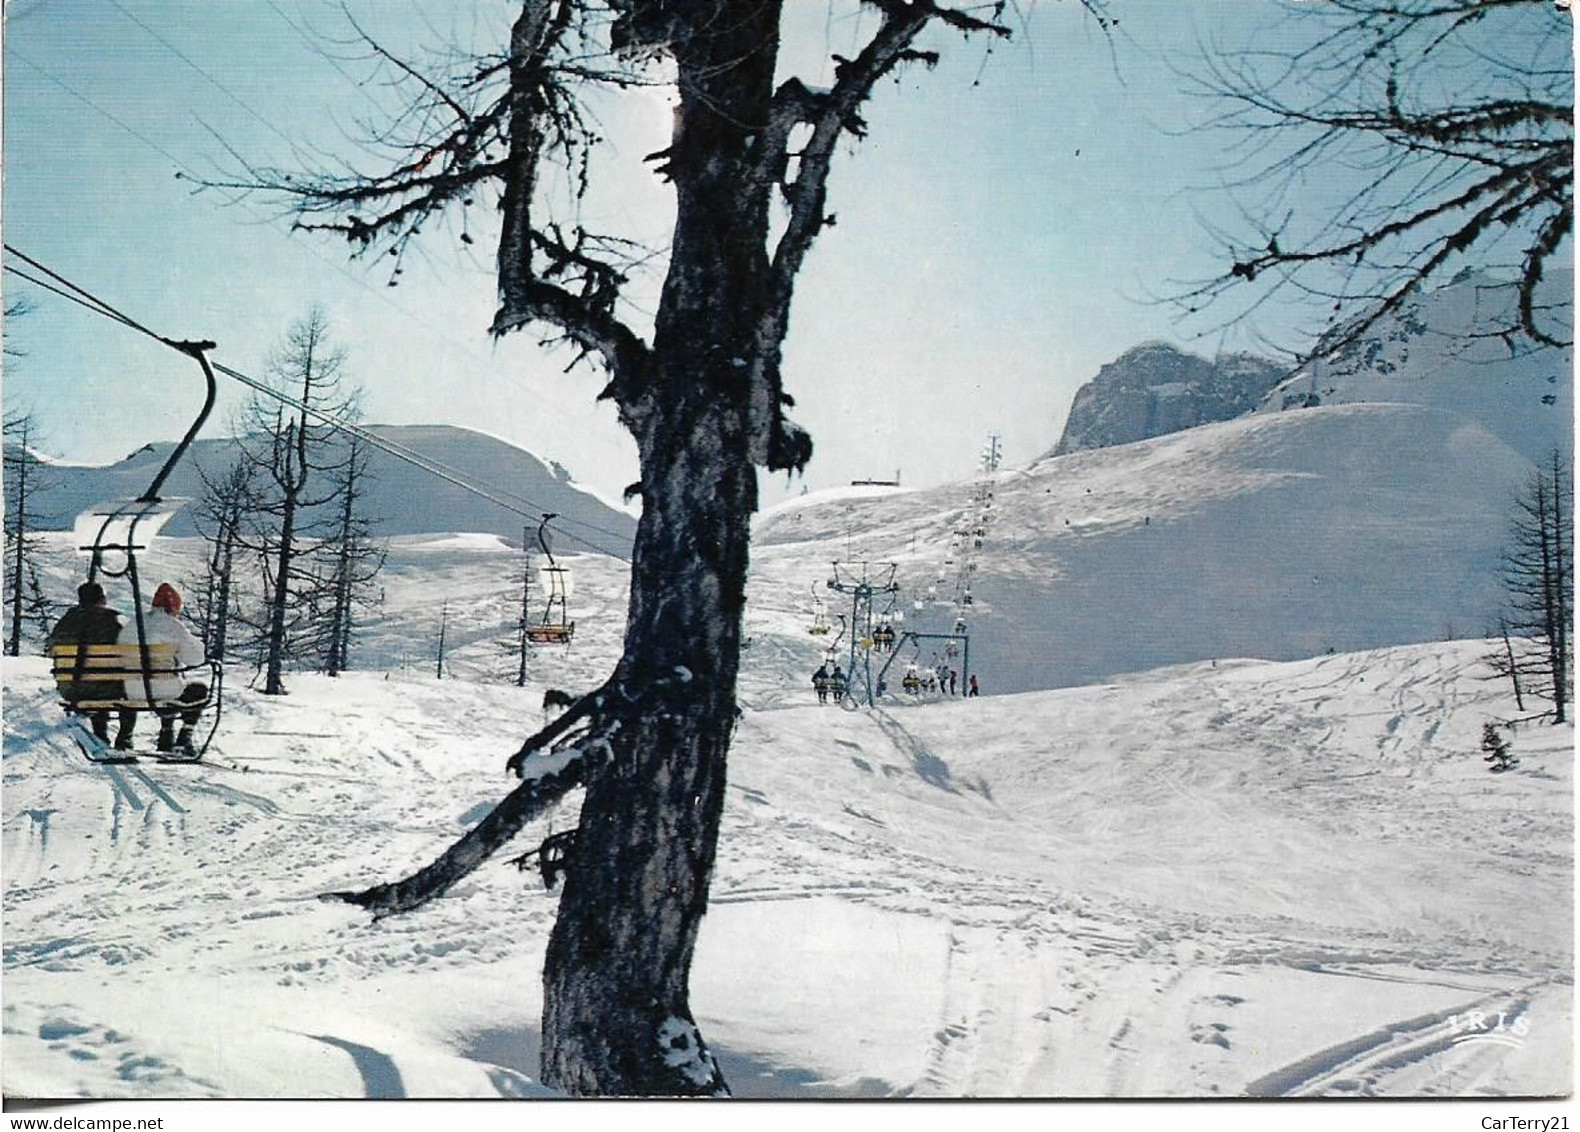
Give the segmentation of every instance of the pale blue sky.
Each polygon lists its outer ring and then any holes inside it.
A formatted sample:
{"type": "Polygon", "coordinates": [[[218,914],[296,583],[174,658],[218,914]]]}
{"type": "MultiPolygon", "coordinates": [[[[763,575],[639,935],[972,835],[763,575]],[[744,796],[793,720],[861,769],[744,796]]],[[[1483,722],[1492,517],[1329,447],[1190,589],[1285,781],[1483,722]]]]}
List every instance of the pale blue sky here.
{"type": "MultiPolygon", "coordinates": [[[[1132,0],[1117,4],[1122,34],[1110,41],[1077,4],[1042,2],[1014,42],[993,48],[941,36],[945,64],[883,86],[869,108],[870,137],[843,149],[829,188],[838,223],[819,239],[799,285],[786,354],[787,386],[818,450],[803,482],[814,488],[899,471],[910,485],[969,476],[988,432],[1002,433],[1007,464],[1025,463],[1054,445],[1073,392],[1128,346],[1163,337],[1211,354],[1219,338],[1194,343],[1171,309],[1145,301],[1171,278],[1204,276],[1215,266],[1195,214],[1219,209],[1216,142],[1185,127],[1206,112],[1181,95],[1173,65],[1188,65],[1200,32],[1242,35],[1273,12],[1263,0],[1132,0]]],[[[5,239],[164,334],[217,340],[216,359],[252,374],[310,301],[323,302],[374,423],[447,422],[486,430],[564,463],[582,480],[611,493],[635,478],[634,449],[608,407],[593,404],[598,378],[545,357],[529,336],[489,342],[494,286],[487,238],[465,251],[452,233],[438,235],[391,289],[387,263],[348,262],[344,243],[296,233],[259,203],[229,204],[215,192],[194,195],[177,168],[211,174],[226,159],[214,133],[254,159],[290,164],[288,140],[347,151],[357,118],[375,113],[380,92],[357,83],[367,68],[349,59],[334,67],[311,49],[299,28],[344,33],[337,3],[311,0],[8,0],[5,48],[5,239]]],[[[10,334],[27,356],[6,373],[6,407],[34,407],[53,453],[100,462],[182,431],[200,382],[191,363],[45,294],[10,334]]],[[[496,47],[513,5],[432,1],[400,3],[351,3],[369,29],[398,45],[479,34],[496,47]]],[[[590,207],[660,232],[667,195],[637,160],[668,115],[659,91],[610,116],[631,172],[590,207]]],[[[793,57],[850,51],[862,27],[825,0],[790,0],[793,57]]]]}

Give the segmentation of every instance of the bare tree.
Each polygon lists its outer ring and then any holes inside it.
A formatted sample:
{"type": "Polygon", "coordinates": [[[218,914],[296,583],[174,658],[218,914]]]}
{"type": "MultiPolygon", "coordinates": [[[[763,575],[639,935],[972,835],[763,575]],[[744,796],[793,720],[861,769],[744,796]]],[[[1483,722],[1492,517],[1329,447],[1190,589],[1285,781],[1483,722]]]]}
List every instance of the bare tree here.
{"type": "Polygon", "coordinates": [[[4,597],[7,613],[5,653],[17,657],[30,624],[38,628],[41,636],[49,631],[53,608],[45,597],[38,578],[37,563],[44,546],[37,530],[45,517],[39,512],[39,496],[53,486],[47,465],[37,454],[38,430],[31,413],[21,412],[5,416],[3,427],[4,437],[4,597]]]}
{"type": "Polygon", "coordinates": [[[527,631],[533,623],[532,606],[530,528],[523,528],[521,567],[519,582],[501,598],[515,607],[516,615],[510,636],[497,638],[493,642],[500,656],[509,659],[490,666],[489,672],[492,678],[506,680],[518,687],[525,687],[528,682],[533,651],[527,631]]]}
{"type": "Polygon", "coordinates": [[[1506,662],[1524,690],[1552,701],[1554,722],[1566,721],[1572,663],[1569,646],[1573,618],[1572,519],[1572,482],[1562,453],[1554,449],[1544,467],[1535,472],[1516,503],[1516,514],[1512,523],[1510,543],[1503,560],[1503,580],[1508,609],[1504,618],[1514,639],[1506,662]]]}
{"type": "Polygon", "coordinates": [[[250,170],[230,187],[268,192],[289,202],[303,228],[340,233],[360,252],[401,255],[420,234],[446,230],[440,218],[497,195],[501,212],[494,335],[531,328],[549,342],[568,343],[605,376],[600,398],[612,400],[639,449],[643,508],[632,555],[631,593],[623,655],[610,678],[524,742],[506,764],[525,781],[460,841],[415,876],[346,896],[382,916],[416,907],[444,893],[574,788],[585,787],[577,831],[551,845],[567,872],[545,963],[541,1079],[571,1094],[718,1095],[728,1088],[691,1015],[688,987],[693,951],[707,900],[724,801],[726,757],[738,714],[736,690],[757,469],[799,471],[811,455],[811,438],[788,420],[780,364],[797,276],[817,236],[834,222],[827,209],[827,175],[840,140],[866,134],[862,109],[877,84],[905,64],[938,60],[921,38],[932,30],[1002,38],[1004,3],[955,8],[929,0],[862,0],[869,21],[859,51],[832,60],[832,86],[815,87],[797,77],[778,77],[783,0],[522,0],[505,50],[478,58],[419,67],[367,40],[368,47],[412,93],[406,113],[375,140],[383,159],[377,172],[250,170]],[[677,95],[669,144],[645,159],[673,188],[674,215],[650,338],[622,304],[644,249],[583,227],[577,207],[588,186],[618,155],[602,150],[593,104],[659,80],[677,95]]]}
{"type": "Polygon", "coordinates": [[[529,675],[529,664],[532,654],[529,632],[531,625],[531,583],[532,561],[528,530],[524,528],[523,533],[520,607],[514,650],[516,661],[515,684],[519,687],[526,687],[529,675]]]}
{"type": "Polygon", "coordinates": [[[445,672],[446,644],[446,639],[448,620],[448,603],[444,602],[441,607],[441,615],[437,645],[435,669],[435,679],[442,680],[445,672]]]}
{"type": "Polygon", "coordinates": [[[347,434],[343,459],[328,475],[334,493],[331,502],[335,515],[332,531],[316,552],[328,565],[322,591],[329,604],[327,614],[320,618],[317,649],[320,667],[330,677],[348,669],[354,630],[362,613],[377,604],[378,594],[374,583],[385,562],[388,548],[373,535],[373,520],[364,509],[369,477],[369,445],[360,435],[347,434]]]}
{"type": "Polygon", "coordinates": [[[1251,235],[1219,230],[1230,267],[1221,277],[1187,290],[1183,300],[1192,311],[1211,301],[1243,313],[1273,296],[1311,299],[1330,331],[1321,351],[1358,337],[1424,287],[1469,265],[1505,281],[1515,300],[1491,305],[1490,324],[1474,332],[1502,337],[1512,348],[1568,345],[1573,334],[1569,283],[1543,288],[1550,268],[1566,264],[1573,214],[1573,26],[1568,4],[1548,0],[1323,0],[1321,4],[1291,3],[1283,20],[1248,50],[1210,50],[1193,80],[1221,111],[1211,123],[1233,132],[1234,181],[1251,235]],[[1298,44],[1283,50],[1267,47],[1269,41],[1298,44]]]}
{"type": "Polygon", "coordinates": [[[12,342],[10,331],[12,322],[34,310],[32,301],[25,296],[7,299],[4,308],[4,327],[0,334],[4,338],[3,352],[6,357],[17,358],[25,355],[25,351],[12,342]]]}
{"type": "Polygon", "coordinates": [[[354,417],[354,399],[340,390],[345,353],[331,344],[326,313],[315,305],[288,333],[270,361],[268,377],[279,398],[256,394],[244,410],[237,443],[254,477],[252,524],[260,538],[255,545],[263,567],[266,620],[260,644],[264,694],[284,694],[284,665],[300,647],[317,575],[309,568],[305,553],[316,543],[315,511],[334,497],[333,488],[319,481],[345,457],[332,441],[337,422],[354,417]]]}
{"type": "MultiPolygon", "coordinates": [[[[46,635],[53,621],[54,606],[45,596],[37,571],[37,557],[43,546],[36,532],[44,516],[37,512],[37,496],[55,485],[46,465],[37,455],[37,427],[31,412],[19,411],[4,415],[4,599],[9,619],[3,648],[7,655],[20,655],[21,643],[29,622],[46,635]]],[[[8,299],[4,307],[3,352],[8,359],[19,359],[26,353],[11,340],[12,323],[34,310],[32,302],[24,296],[8,299]]]]}
{"type": "Polygon", "coordinates": [[[1494,633],[1488,634],[1498,641],[1497,647],[1483,658],[1493,672],[1494,678],[1510,680],[1517,710],[1525,711],[1524,692],[1520,679],[1521,669],[1520,661],[1515,649],[1513,634],[1507,615],[1501,615],[1494,633]]]}
{"type": "Polygon", "coordinates": [[[197,634],[204,642],[208,656],[217,661],[224,661],[230,643],[229,631],[237,599],[238,552],[245,552],[245,525],[257,505],[253,488],[254,466],[244,458],[238,458],[221,477],[211,478],[199,468],[203,490],[194,515],[194,525],[210,547],[203,571],[193,587],[192,618],[197,634]]]}

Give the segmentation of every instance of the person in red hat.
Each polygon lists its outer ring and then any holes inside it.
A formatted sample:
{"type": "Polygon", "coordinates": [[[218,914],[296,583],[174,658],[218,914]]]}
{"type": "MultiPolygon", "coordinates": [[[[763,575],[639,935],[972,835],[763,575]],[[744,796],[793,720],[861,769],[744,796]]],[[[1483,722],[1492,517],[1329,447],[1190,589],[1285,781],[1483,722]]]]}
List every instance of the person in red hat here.
{"type": "MultiPolygon", "coordinates": [[[[178,620],[183,602],[179,592],[170,582],[160,583],[143,618],[143,639],[146,644],[167,643],[176,647],[177,673],[150,674],[145,688],[141,679],[127,681],[126,693],[129,699],[139,700],[151,695],[156,702],[192,705],[181,709],[163,708],[158,711],[161,721],[157,751],[193,754],[192,731],[208,698],[207,683],[186,680],[185,673],[204,667],[206,659],[203,644],[178,620]],[[177,715],[181,723],[179,734],[173,733],[177,715]]],[[[135,626],[128,625],[120,636],[135,635],[135,626]]]]}

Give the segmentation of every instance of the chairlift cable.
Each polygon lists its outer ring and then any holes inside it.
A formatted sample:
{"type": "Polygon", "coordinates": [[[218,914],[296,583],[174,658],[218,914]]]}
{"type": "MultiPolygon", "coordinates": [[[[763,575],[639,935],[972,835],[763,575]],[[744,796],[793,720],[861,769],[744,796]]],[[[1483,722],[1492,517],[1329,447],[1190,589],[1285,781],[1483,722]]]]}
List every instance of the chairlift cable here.
{"type": "MultiPolygon", "coordinates": [[[[504,489],[496,489],[522,502],[532,510],[524,510],[464,480],[460,472],[430,457],[378,436],[360,426],[336,419],[221,363],[213,363],[215,370],[287,405],[314,416],[335,429],[357,436],[387,453],[524,517],[537,518],[544,510],[537,502],[504,489]]],[[[7,270],[33,284],[185,353],[189,353],[188,344],[166,339],[8,244],[6,249],[70,289],[73,294],[39,280],[16,268],[7,265],[7,270]]],[[[620,542],[624,537],[588,521],[565,517],[564,522],[576,524],[620,542]]],[[[598,552],[611,553],[608,549],[566,531],[566,537],[598,552]]]]}
{"type": "MultiPolygon", "coordinates": [[[[502,489],[491,489],[479,487],[463,478],[462,473],[432,458],[379,436],[364,427],[350,423],[271,388],[265,383],[222,364],[215,363],[215,370],[292,408],[314,417],[334,429],[354,436],[394,457],[523,517],[537,519],[543,514],[543,508],[530,499],[502,489]],[[525,507],[512,503],[496,494],[496,490],[522,502],[525,507]]],[[[566,538],[601,553],[610,553],[607,549],[574,534],[562,531],[566,538]]],[[[564,522],[574,522],[615,539],[622,537],[586,521],[564,518],[564,522]]]]}
{"type": "MultiPolygon", "coordinates": [[[[313,416],[334,429],[355,436],[394,457],[523,517],[539,519],[546,509],[534,501],[504,489],[496,489],[524,503],[526,509],[466,480],[459,471],[397,443],[383,438],[361,426],[344,421],[271,388],[265,383],[221,363],[211,363],[216,371],[288,406],[313,416]]],[[[3,249],[58,282],[58,286],[36,278],[8,263],[4,270],[30,283],[180,352],[190,354],[190,345],[162,336],[13,246],[6,242],[3,249]]],[[[574,524],[622,542],[623,536],[584,520],[562,517],[562,522],[574,524]]],[[[578,535],[562,531],[566,538],[599,553],[615,553],[578,535]]]]}

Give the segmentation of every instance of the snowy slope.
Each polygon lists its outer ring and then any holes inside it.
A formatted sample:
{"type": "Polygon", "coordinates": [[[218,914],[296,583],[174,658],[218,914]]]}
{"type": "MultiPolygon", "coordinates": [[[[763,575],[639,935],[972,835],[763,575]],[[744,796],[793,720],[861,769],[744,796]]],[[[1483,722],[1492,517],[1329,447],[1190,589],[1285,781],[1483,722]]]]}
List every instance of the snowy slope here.
{"type": "MultiPolygon", "coordinates": [[[[1513,708],[1477,668],[1478,645],[1460,642],[1283,663],[1206,664],[1104,686],[852,713],[811,706],[748,713],[736,741],[713,906],[702,930],[693,1003],[737,1093],[749,1096],[1160,1096],[1555,1093],[1570,1087],[1571,729],[1520,729],[1516,773],[1489,776],[1476,750],[1481,722],[1513,708]],[[1464,1029],[1470,1010],[1507,1020],[1502,1037],[1464,1029]]],[[[235,693],[212,766],[88,767],[58,730],[42,660],[7,661],[4,760],[5,957],[4,1084],[7,1095],[154,1097],[534,1096],[539,966],[554,904],[531,876],[494,862],[428,910],[380,924],[316,894],[395,875],[439,851],[509,787],[499,772],[516,736],[537,722],[536,690],[376,675],[297,679],[285,700],[235,693]]],[[[566,812],[520,838],[523,847],[573,819],[566,812]]]]}
{"type": "MultiPolygon", "coordinates": [[[[1301,369],[1267,395],[1259,411],[1270,412],[1306,404],[1407,403],[1450,412],[1486,427],[1529,461],[1541,462],[1555,446],[1568,454],[1573,452],[1574,393],[1572,348],[1517,351],[1502,338],[1467,335],[1473,328],[1509,323],[1514,303],[1513,287],[1469,274],[1444,287],[1413,297],[1355,342],[1301,369]]],[[[1549,301],[1573,304],[1573,272],[1554,272],[1546,288],[1549,301]]]]}
{"type": "MultiPolygon", "coordinates": [[[[972,666],[992,692],[1070,686],[1165,664],[1225,657],[1286,659],[1393,644],[1482,634],[1499,606],[1496,573],[1514,495],[1531,465],[1489,430],[1455,414],[1412,405],[1357,404],[1251,417],[1193,429],[1140,443],[1041,460],[1027,468],[996,473],[987,534],[978,550],[970,621],[972,666]]],[[[974,516],[970,484],[946,488],[824,501],[813,495],[766,516],[757,530],[754,570],[766,594],[799,594],[802,641],[811,616],[811,592],[828,578],[831,560],[897,562],[908,627],[947,631],[957,610],[946,601],[917,615],[909,603],[959,568],[947,565],[952,532],[974,516]]],[[[807,646],[807,671],[816,665],[816,649],[807,646]]]]}
{"type": "MultiPolygon", "coordinates": [[[[692,1004],[738,1095],[795,1097],[1445,1095],[1553,1094],[1572,1087],[1573,728],[1524,725],[1513,736],[1519,769],[1494,777],[1479,758],[1481,725],[1518,714],[1502,685],[1487,681],[1477,636],[1496,597],[1490,578],[1511,492],[1530,464],[1493,429],[1426,405],[1358,403],[1253,417],[996,474],[973,582],[970,659],[988,694],[974,700],[889,694],[870,712],[816,706],[806,679],[826,642],[807,633],[813,596],[835,561],[896,561],[909,626],[946,629],[959,607],[908,603],[958,580],[959,530],[979,520],[983,482],[921,492],[854,488],[791,500],[761,517],[753,554],[742,699],[712,905],[699,943],[692,1004]]],[[[575,641],[533,650],[529,687],[510,687],[522,557],[500,536],[454,533],[396,539],[375,610],[342,679],[292,674],[287,698],[259,697],[233,669],[218,752],[204,767],[89,767],[64,737],[41,658],[6,660],[0,812],[4,958],[0,1083],[9,1096],[534,1096],[541,959],[555,904],[532,877],[496,861],[430,908],[380,924],[317,895],[398,875],[431,859],[509,789],[503,761],[541,720],[544,689],[592,687],[614,666],[623,630],[627,566],[603,555],[573,554],[575,641]],[[441,610],[446,629],[445,679],[434,678],[441,610]]],[[[170,538],[146,557],[145,578],[186,578],[202,554],[195,540],[170,538]]],[[[63,534],[51,537],[44,584],[68,596],[79,567],[63,534]]],[[[520,837],[521,849],[574,822],[573,806],[520,837]]]]}

